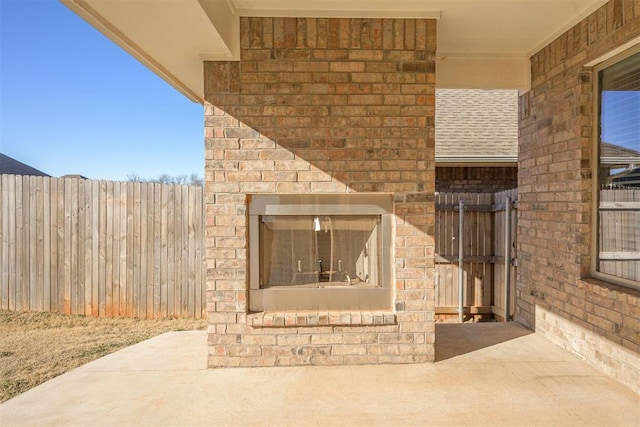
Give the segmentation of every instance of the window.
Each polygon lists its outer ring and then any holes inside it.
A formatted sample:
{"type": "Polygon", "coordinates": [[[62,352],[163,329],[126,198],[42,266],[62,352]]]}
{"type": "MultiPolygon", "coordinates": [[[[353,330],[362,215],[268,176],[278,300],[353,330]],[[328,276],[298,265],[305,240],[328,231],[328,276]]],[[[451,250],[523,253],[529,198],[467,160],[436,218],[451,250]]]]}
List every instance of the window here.
{"type": "Polygon", "coordinates": [[[595,262],[592,268],[594,276],[620,284],[640,289],[640,45],[595,67],[598,99],[595,116],[599,118],[597,129],[597,166],[595,184],[597,211],[595,228],[596,244],[594,249],[595,262]]]}

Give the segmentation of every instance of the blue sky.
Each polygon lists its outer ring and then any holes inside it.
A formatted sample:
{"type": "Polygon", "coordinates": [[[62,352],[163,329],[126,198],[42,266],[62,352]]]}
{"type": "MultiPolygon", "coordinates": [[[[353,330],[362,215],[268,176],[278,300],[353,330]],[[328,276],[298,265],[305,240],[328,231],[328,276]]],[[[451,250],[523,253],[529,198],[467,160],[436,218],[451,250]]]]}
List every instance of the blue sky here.
{"type": "Polygon", "coordinates": [[[154,178],[161,174],[178,175],[203,174],[204,162],[203,123],[202,106],[189,100],[56,0],[0,0],[0,152],[54,176],[80,174],[93,179],[126,180],[128,175],[134,173],[144,178],[154,178]]]}
{"type": "Polygon", "coordinates": [[[605,91],[602,95],[602,133],[601,137],[602,141],[625,147],[640,152],[640,91],[605,91]]]}

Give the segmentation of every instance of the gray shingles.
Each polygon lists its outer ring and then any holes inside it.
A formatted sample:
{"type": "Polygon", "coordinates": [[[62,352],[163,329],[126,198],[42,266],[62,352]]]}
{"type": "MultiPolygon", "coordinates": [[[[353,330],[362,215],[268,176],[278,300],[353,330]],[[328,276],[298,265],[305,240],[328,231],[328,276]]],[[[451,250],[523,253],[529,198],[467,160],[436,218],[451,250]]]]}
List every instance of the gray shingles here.
{"type": "Polygon", "coordinates": [[[640,152],[629,148],[605,142],[602,143],[601,154],[603,163],[619,163],[622,161],[626,160],[630,162],[636,163],[640,161],[640,152]]]}
{"type": "Polygon", "coordinates": [[[33,176],[42,176],[47,177],[51,175],[49,175],[43,172],[23,163],[1,153],[0,154],[0,174],[26,175],[33,176]]]}
{"type": "Polygon", "coordinates": [[[486,159],[495,158],[517,158],[518,136],[518,93],[514,90],[441,89],[437,89],[436,94],[436,159],[450,157],[472,160],[480,158],[486,159]]]}

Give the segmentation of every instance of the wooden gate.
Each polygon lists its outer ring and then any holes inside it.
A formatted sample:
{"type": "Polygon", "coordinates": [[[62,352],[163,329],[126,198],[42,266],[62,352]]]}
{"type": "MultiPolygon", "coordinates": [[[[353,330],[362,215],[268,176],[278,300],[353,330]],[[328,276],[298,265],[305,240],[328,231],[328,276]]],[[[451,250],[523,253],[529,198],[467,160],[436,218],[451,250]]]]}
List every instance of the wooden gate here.
{"type": "Polygon", "coordinates": [[[515,269],[517,264],[516,249],[517,189],[495,193],[436,193],[436,262],[435,285],[436,314],[440,319],[455,316],[468,318],[478,316],[507,320],[513,317],[515,302],[515,269]],[[505,314],[506,300],[510,300],[508,317],[505,314]],[[462,305],[463,315],[459,312],[462,305]],[[461,224],[461,208],[463,212],[461,224]],[[458,267],[462,264],[462,270],[458,267]]]}

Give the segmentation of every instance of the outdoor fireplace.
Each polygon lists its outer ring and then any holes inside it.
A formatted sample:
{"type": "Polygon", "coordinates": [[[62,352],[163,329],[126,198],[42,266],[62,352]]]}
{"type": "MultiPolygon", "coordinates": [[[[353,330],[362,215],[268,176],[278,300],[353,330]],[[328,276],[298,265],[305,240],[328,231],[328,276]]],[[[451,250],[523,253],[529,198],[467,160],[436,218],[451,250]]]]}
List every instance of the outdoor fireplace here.
{"type": "Polygon", "coordinates": [[[249,203],[250,268],[250,311],[314,310],[390,310],[392,305],[391,268],[391,225],[392,199],[390,194],[350,194],[290,195],[251,195],[249,203]]]}

